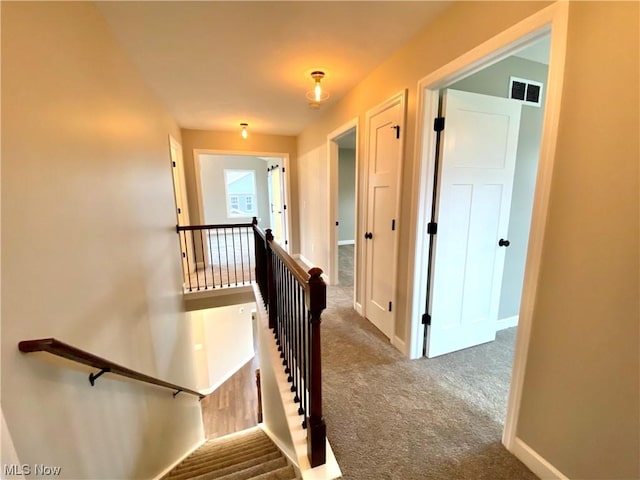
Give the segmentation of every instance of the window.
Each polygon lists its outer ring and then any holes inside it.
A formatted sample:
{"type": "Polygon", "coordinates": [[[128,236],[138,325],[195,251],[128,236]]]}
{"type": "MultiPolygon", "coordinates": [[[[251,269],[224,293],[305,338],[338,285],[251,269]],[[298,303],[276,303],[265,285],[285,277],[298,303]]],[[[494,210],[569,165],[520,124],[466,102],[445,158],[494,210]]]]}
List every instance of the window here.
{"type": "Polygon", "coordinates": [[[227,205],[227,213],[228,217],[251,217],[257,215],[256,202],[255,203],[256,193],[255,170],[229,170],[225,169],[224,171],[227,205]]]}

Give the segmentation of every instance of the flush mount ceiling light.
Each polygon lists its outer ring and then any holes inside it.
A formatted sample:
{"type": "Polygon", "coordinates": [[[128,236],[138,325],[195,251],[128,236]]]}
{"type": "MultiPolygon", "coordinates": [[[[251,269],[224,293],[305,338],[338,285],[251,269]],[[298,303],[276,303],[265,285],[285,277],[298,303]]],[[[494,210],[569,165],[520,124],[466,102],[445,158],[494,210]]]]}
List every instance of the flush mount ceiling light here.
{"type": "Polygon", "coordinates": [[[248,123],[240,123],[241,129],[241,135],[243,139],[246,139],[248,136],[248,130],[247,132],[248,123]]]}
{"type": "Polygon", "coordinates": [[[325,73],[319,70],[315,70],[310,74],[314,82],[314,87],[312,91],[307,92],[306,97],[311,101],[309,105],[312,108],[319,108],[321,102],[326,101],[329,97],[329,93],[322,88],[321,81],[325,77],[325,73]]]}

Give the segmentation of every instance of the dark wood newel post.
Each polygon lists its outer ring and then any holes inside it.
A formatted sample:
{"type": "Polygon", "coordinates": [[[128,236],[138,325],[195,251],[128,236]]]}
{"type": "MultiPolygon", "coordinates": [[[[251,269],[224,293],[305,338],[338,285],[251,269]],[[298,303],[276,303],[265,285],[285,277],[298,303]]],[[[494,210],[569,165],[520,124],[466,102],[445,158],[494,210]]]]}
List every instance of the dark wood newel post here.
{"type": "Polygon", "coordinates": [[[277,310],[275,277],[273,273],[273,265],[272,261],[273,253],[271,247],[271,243],[274,239],[271,229],[267,229],[265,233],[266,241],[266,259],[267,281],[267,299],[269,319],[269,328],[275,329],[277,324],[277,310]]]}
{"type": "Polygon", "coordinates": [[[308,455],[312,468],[326,463],[326,425],[323,417],[322,404],[321,352],[321,335],[320,331],[321,313],[326,307],[326,286],[321,277],[323,271],[318,268],[312,268],[309,272],[307,306],[310,316],[309,320],[311,337],[310,354],[310,378],[309,393],[310,397],[309,414],[307,421],[308,430],[307,437],[307,447],[308,455]]]}

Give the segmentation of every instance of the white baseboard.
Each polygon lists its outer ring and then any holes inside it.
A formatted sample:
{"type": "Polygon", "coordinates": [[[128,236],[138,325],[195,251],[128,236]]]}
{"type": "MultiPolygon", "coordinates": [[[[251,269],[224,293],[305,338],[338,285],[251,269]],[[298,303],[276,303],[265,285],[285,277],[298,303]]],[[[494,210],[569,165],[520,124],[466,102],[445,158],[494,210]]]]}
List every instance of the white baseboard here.
{"type": "Polygon", "coordinates": [[[363,314],[363,311],[362,304],[358,302],[355,302],[354,309],[355,307],[355,311],[361,316],[365,316],[363,314]]]}
{"type": "Polygon", "coordinates": [[[403,353],[403,355],[408,356],[408,352],[409,353],[407,349],[406,342],[397,336],[394,335],[392,340],[391,341],[392,345],[397,348],[397,349],[403,353]]]}
{"type": "Polygon", "coordinates": [[[355,245],[355,240],[341,240],[337,242],[339,246],[348,245],[355,245]]]}
{"type": "Polygon", "coordinates": [[[501,319],[499,319],[496,323],[496,330],[502,330],[508,328],[514,327],[518,325],[519,318],[519,314],[514,316],[508,317],[501,319]]]}
{"type": "Polygon", "coordinates": [[[556,480],[568,480],[570,479],[561,472],[518,437],[517,436],[514,440],[511,452],[531,470],[536,475],[543,480],[551,479],[556,480]]]}
{"type": "MultiPolygon", "coordinates": [[[[316,267],[317,266],[303,255],[301,254],[294,254],[292,257],[299,260],[305,265],[307,270],[311,269],[316,267]]],[[[326,273],[323,272],[321,276],[324,281],[328,286],[329,283],[329,279],[326,273]]]]}
{"type": "Polygon", "coordinates": [[[314,267],[313,262],[312,262],[303,255],[301,254],[296,254],[293,256],[295,259],[299,259],[308,269],[310,269],[314,267]]]}
{"type": "Polygon", "coordinates": [[[179,458],[173,463],[165,469],[152,480],[160,480],[166,476],[169,472],[185,459],[192,453],[206,442],[206,439],[201,439],[195,444],[191,447],[179,458]]]}

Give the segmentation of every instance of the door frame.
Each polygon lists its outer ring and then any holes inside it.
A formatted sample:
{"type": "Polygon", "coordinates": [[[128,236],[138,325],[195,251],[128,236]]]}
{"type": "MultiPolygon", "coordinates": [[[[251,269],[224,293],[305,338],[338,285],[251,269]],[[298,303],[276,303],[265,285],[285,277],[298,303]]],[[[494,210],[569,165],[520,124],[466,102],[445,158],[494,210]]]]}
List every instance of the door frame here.
{"type": "MultiPolygon", "coordinates": [[[[362,234],[367,228],[369,209],[368,199],[369,191],[370,143],[371,129],[370,124],[371,118],[398,103],[401,107],[402,115],[402,128],[407,129],[407,105],[408,93],[407,89],[403,89],[385,100],[366,111],[364,129],[364,163],[362,173],[363,180],[362,185],[363,198],[360,224],[361,228],[356,234],[362,234]]],[[[398,283],[397,278],[401,223],[401,196],[404,162],[406,132],[402,132],[400,139],[401,143],[396,192],[395,216],[396,220],[396,235],[398,235],[392,255],[394,268],[391,277],[392,292],[391,293],[392,301],[396,306],[392,311],[392,334],[390,338],[391,344],[402,351],[406,350],[404,341],[395,334],[397,306],[397,300],[398,283]]],[[[367,242],[361,242],[361,278],[363,279],[361,297],[361,315],[366,318],[367,290],[367,242]]]]}
{"type": "Polygon", "coordinates": [[[358,236],[362,230],[362,226],[358,223],[360,206],[359,153],[359,118],[355,117],[331,132],[327,136],[328,173],[329,195],[329,221],[328,228],[329,262],[327,268],[327,274],[330,284],[334,285],[338,283],[338,255],[336,222],[338,218],[339,190],[338,186],[339,158],[339,148],[337,140],[349,131],[355,128],[356,136],[355,159],[355,195],[356,241],[354,247],[354,307],[358,313],[362,314],[362,307],[357,298],[358,282],[360,275],[359,247],[358,236]]]}
{"type": "Polygon", "coordinates": [[[197,148],[193,150],[193,159],[198,207],[198,219],[201,225],[204,225],[204,208],[202,188],[201,173],[199,158],[201,154],[262,157],[270,157],[281,158],[284,171],[282,180],[284,201],[287,207],[285,217],[286,224],[285,231],[288,236],[286,245],[280,245],[288,252],[290,252],[291,244],[291,215],[289,171],[290,173],[289,157],[289,153],[271,152],[245,151],[230,150],[202,149],[197,148]]]}
{"type": "Polygon", "coordinates": [[[569,6],[567,2],[558,2],[543,9],[478,46],[418,81],[418,97],[415,147],[418,170],[412,185],[414,196],[417,200],[412,206],[412,231],[410,236],[412,257],[409,267],[407,290],[413,293],[410,297],[411,325],[409,343],[409,358],[421,358],[424,337],[424,327],[421,321],[426,299],[426,267],[428,260],[428,244],[426,230],[431,209],[435,155],[435,133],[433,129],[433,118],[438,117],[438,95],[440,90],[453,83],[505,58],[521,48],[547,34],[551,34],[550,59],[547,84],[547,93],[531,224],[512,376],[502,443],[528,465],[537,468],[534,472],[540,474],[545,472],[524,444],[516,438],[517,420],[521,402],[523,385],[543,243],[550,193],[550,187],[556,148],[563,82],[569,6]]]}
{"type": "MultiPolygon", "coordinates": [[[[183,219],[183,225],[189,225],[190,221],[189,210],[183,154],[182,146],[170,133],[168,136],[169,144],[170,162],[176,162],[175,167],[170,163],[173,184],[174,198],[176,209],[176,224],[180,226],[180,215],[177,211],[179,200],[182,210],[181,214],[183,219]],[[178,153],[175,160],[172,155],[172,149],[178,153]]],[[[188,256],[188,262],[182,255],[183,251],[181,238],[179,234],[179,250],[181,254],[183,269],[183,282],[187,282],[190,274],[196,269],[195,260],[193,256],[193,252],[189,252],[186,248],[186,253],[188,256]],[[188,273],[186,263],[189,264],[188,273]]]]}

